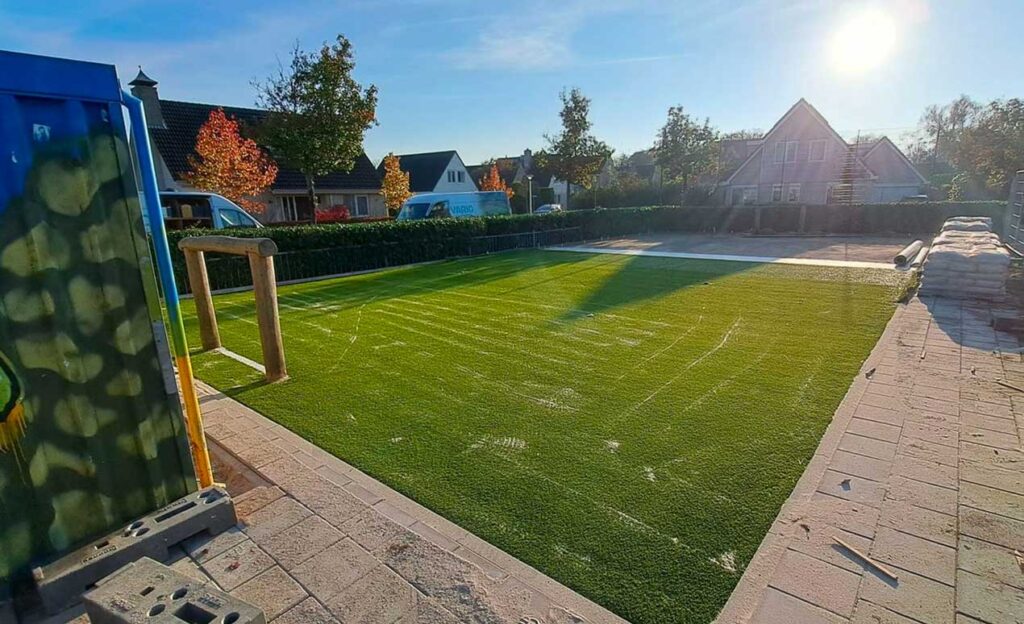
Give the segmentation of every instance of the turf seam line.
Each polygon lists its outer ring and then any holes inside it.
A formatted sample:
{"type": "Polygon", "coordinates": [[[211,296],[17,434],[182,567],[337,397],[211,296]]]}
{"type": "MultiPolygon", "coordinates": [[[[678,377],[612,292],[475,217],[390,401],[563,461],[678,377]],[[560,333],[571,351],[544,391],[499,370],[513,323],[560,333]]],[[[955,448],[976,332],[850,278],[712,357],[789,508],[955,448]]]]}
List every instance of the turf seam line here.
{"type": "Polygon", "coordinates": [[[596,247],[574,246],[572,247],[548,247],[543,250],[551,251],[656,257],[705,260],[731,261],[764,264],[790,264],[794,265],[880,269],[899,270],[894,265],[887,263],[856,261],[850,261],[804,258],[790,258],[759,256],[745,256],[718,254],[704,254],[680,252],[667,252],[627,249],[613,249],[596,247]]]}

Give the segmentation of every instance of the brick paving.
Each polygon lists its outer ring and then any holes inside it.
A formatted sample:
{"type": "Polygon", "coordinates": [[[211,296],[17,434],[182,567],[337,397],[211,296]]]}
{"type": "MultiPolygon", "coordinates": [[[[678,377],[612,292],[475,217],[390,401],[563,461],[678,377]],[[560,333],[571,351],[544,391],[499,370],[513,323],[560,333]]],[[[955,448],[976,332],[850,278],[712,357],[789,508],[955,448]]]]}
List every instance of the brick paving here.
{"type": "Polygon", "coordinates": [[[193,538],[176,553],[171,567],[202,579],[209,579],[228,592],[262,607],[273,624],[426,624],[458,622],[533,624],[622,623],[620,618],[253,411],[205,385],[199,385],[207,431],[219,473],[234,493],[240,526],[219,536],[193,538]]]}
{"type": "Polygon", "coordinates": [[[998,379],[1024,389],[1024,358],[1018,338],[992,330],[992,307],[986,304],[918,298],[899,309],[841,405],[818,450],[717,621],[727,623],[977,624],[1024,623],[1024,451],[1024,393],[995,383],[998,379]],[[838,543],[836,536],[897,575],[895,582],[838,543]]]}

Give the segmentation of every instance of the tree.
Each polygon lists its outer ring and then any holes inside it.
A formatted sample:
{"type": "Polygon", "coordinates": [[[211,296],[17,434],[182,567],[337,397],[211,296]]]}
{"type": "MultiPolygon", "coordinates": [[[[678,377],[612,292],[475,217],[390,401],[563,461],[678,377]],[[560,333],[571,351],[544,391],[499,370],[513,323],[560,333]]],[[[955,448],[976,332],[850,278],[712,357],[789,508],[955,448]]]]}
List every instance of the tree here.
{"type": "Polygon", "coordinates": [[[265,205],[253,199],[263,194],[276,178],[279,169],[270,157],[265,154],[253,140],[241,136],[238,121],[228,116],[219,108],[212,111],[197,133],[195,152],[187,157],[189,171],[183,176],[186,182],[198,189],[219,194],[234,202],[250,213],[259,214],[265,210],[265,205]]]}
{"type": "Polygon", "coordinates": [[[289,68],[281,68],[265,82],[254,84],[258,91],[257,104],[267,109],[269,114],[262,128],[262,134],[272,153],[304,174],[311,205],[317,207],[314,178],[335,171],[351,171],[363,150],[362,145],[365,131],[376,124],[377,87],[371,85],[365,89],[351,76],[355,66],[351,43],[339,34],[334,45],[324,43],[317,52],[305,52],[295,46],[289,68]]]}
{"type": "Polygon", "coordinates": [[[931,171],[948,171],[950,198],[976,199],[990,197],[1005,198],[1014,173],[1024,161],[1024,101],[1019,99],[995,100],[986,105],[974,101],[966,95],[961,96],[945,106],[929,106],[923,114],[910,148],[910,157],[919,164],[932,164],[931,171]]]}
{"type": "Polygon", "coordinates": [[[383,160],[384,170],[382,185],[382,193],[386,207],[391,215],[395,215],[403,204],[412,194],[409,187],[410,183],[410,174],[401,170],[399,157],[390,152],[383,160]]]}
{"type": "Polygon", "coordinates": [[[563,107],[560,113],[562,124],[562,131],[556,136],[544,135],[548,143],[547,149],[538,154],[541,166],[549,169],[555,178],[566,182],[565,208],[570,206],[569,198],[572,183],[589,189],[592,180],[602,168],[605,159],[610,156],[611,151],[607,145],[594,137],[590,132],[592,125],[588,118],[590,102],[576,87],[567,92],[564,90],[559,94],[563,107]]]}
{"type": "Polygon", "coordinates": [[[515,193],[505,182],[499,172],[497,164],[491,164],[490,168],[487,173],[483,176],[480,182],[480,189],[483,191],[503,191],[511,201],[515,193]]]}
{"type": "Polygon", "coordinates": [[[682,106],[669,107],[666,124],[661,128],[655,143],[656,157],[666,179],[681,179],[683,193],[687,189],[691,177],[714,171],[717,163],[718,147],[717,131],[711,127],[707,118],[701,123],[697,122],[686,113],[682,106]]]}

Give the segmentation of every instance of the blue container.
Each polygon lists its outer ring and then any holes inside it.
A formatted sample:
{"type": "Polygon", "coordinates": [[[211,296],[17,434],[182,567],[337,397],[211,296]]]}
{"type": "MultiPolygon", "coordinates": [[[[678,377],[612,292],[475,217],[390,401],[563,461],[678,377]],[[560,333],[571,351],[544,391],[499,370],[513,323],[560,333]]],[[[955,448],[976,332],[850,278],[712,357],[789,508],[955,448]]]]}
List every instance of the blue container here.
{"type": "Polygon", "coordinates": [[[194,490],[196,485],[166,338],[151,255],[141,211],[135,171],[139,165],[131,150],[119,83],[113,66],[0,51],[0,589],[27,573],[30,565],[54,557],[194,490]]]}

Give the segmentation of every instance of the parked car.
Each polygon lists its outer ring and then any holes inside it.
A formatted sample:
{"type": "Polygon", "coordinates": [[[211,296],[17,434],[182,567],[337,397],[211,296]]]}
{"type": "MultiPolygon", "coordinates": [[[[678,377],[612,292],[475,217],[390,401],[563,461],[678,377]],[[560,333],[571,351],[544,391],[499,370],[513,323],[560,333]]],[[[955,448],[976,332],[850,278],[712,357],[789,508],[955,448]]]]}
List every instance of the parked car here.
{"type": "Polygon", "coordinates": [[[543,204],[534,210],[534,214],[547,214],[555,212],[561,212],[562,208],[561,204],[543,204]]]}
{"type": "Polygon", "coordinates": [[[507,215],[512,213],[507,195],[503,192],[431,193],[421,193],[410,198],[402,205],[396,220],[413,220],[435,218],[459,218],[507,215]]]}
{"type": "Polygon", "coordinates": [[[232,227],[264,227],[258,221],[234,203],[218,194],[201,192],[161,192],[160,196],[167,230],[194,227],[220,229],[232,227]]]}

